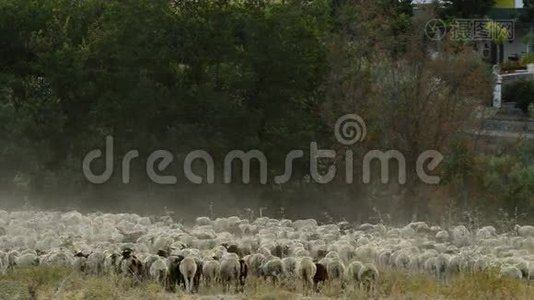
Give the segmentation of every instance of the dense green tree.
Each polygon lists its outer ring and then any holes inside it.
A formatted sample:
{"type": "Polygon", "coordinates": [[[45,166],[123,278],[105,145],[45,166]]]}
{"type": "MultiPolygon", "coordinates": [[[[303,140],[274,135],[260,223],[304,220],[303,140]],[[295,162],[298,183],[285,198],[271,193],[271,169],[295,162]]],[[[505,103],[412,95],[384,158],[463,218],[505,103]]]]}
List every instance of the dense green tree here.
{"type": "Polygon", "coordinates": [[[524,4],[524,8],[520,18],[522,22],[534,23],[534,1],[532,0],[523,0],[524,4]]]}
{"type": "MultiPolygon", "coordinates": [[[[379,185],[364,186],[357,174],[353,185],[347,185],[341,176],[329,185],[310,183],[304,175],[309,173],[309,156],[293,163],[293,180],[286,184],[258,184],[257,166],[253,166],[253,185],[192,185],[183,178],[182,161],[191,150],[204,149],[215,159],[217,178],[221,182],[224,156],[231,150],[261,149],[268,159],[269,179],[284,172],[286,153],[294,149],[308,150],[311,141],[342,154],[333,161],[320,161],[320,169],[338,166],[338,174],[343,173],[345,147],[336,141],[331,131],[338,117],[347,113],[359,113],[369,126],[366,140],[354,148],[355,164],[369,149],[401,149],[411,166],[420,151],[430,148],[461,155],[462,151],[450,146],[449,137],[464,129],[475,104],[489,93],[483,65],[476,59],[444,43],[441,57],[430,59],[421,40],[421,20],[413,17],[412,0],[385,0],[369,1],[348,0],[274,1],[259,0],[229,1],[138,0],[134,1],[84,0],[51,0],[33,1],[5,0],[0,3],[0,191],[21,191],[30,196],[64,193],[79,198],[86,192],[90,202],[108,202],[123,210],[120,200],[136,197],[147,207],[153,208],[154,203],[187,204],[205,212],[210,200],[239,198],[225,208],[268,206],[272,216],[283,206],[288,217],[320,212],[329,218],[339,216],[363,217],[384,208],[394,212],[426,212],[419,205],[425,198],[416,194],[419,187],[412,176],[409,183],[410,194],[391,206],[391,194],[405,195],[390,186],[379,185]],[[106,135],[113,135],[115,142],[115,171],[111,181],[101,186],[90,185],[82,174],[81,160],[89,150],[103,147],[106,135]],[[168,149],[176,159],[164,172],[178,176],[178,184],[167,188],[151,184],[145,169],[146,158],[154,149],[168,149]],[[140,157],[132,161],[131,185],[120,184],[121,158],[130,149],[139,149],[140,157]],[[372,202],[381,197],[387,200],[382,203],[372,202]]],[[[506,178],[514,185],[493,185],[491,176],[480,179],[482,189],[508,200],[517,196],[523,204],[531,195],[529,162],[523,169],[506,178]]],[[[491,1],[451,1],[445,10],[448,17],[476,17],[485,15],[491,1]]],[[[453,156],[450,177],[473,183],[476,170],[462,171],[467,160],[453,156]]],[[[94,165],[95,170],[104,166],[101,159],[94,165]]],[[[496,167],[491,174],[507,168],[496,167]]],[[[200,175],[203,166],[194,166],[200,175]]]]}
{"type": "MultiPolygon", "coordinates": [[[[181,0],[170,6],[167,1],[139,1],[129,3],[94,0],[79,2],[51,1],[33,2],[3,1],[0,14],[0,30],[5,38],[1,45],[2,113],[5,117],[5,158],[11,169],[31,177],[34,188],[43,186],[44,172],[70,174],[66,169],[77,170],[84,153],[102,145],[106,133],[115,136],[118,153],[134,148],[145,154],[156,148],[174,149],[180,156],[195,148],[206,148],[217,158],[232,149],[262,148],[272,159],[273,172],[282,170],[286,150],[306,147],[321,125],[316,114],[321,100],[320,86],[326,69],[325,39],[330,29],[328,1],[273,3],[258,1],[235,2],[207,1],[196,3],[181,0]]],[[[16,175],[6,174],[6,182],[16,175]]],[[[145,165],[139,164],[138,168],[141,173],[145,165]]]]}
{"type": "Polygon", "coordinates": [[[449,1],[444,1],[443,8],[441,13],[442,17],[449,18],[483,18],[495,4],[495,0],[447,0],[449,1]]]}

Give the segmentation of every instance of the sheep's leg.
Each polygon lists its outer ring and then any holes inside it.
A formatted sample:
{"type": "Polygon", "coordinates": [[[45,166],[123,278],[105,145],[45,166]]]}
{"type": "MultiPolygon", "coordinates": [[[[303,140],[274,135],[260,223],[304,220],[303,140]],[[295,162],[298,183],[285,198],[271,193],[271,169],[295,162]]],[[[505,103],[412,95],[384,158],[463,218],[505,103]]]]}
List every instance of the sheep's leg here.
{"type": "Polygon", "coordinates": [[[188,276],[184,276],[185,285],[185,289],[186,293],[189,293],[189,280],[188,276]]]}
{"type": "Polygon", "coordinates": [[[200,278],[196,276],[193,279],[193,289],[195,293],[198,293],[198,291],[200,284],[200,278]]]}
{"type": "Polygon", "coordinates": [[[308,279],[308,283],[307,285],[309,290],[311,289],[312,294],[313,293],[316,287],[316,284],[310,276],[308,279]]]}
{"type": "Polygon", "coordinates": [[[242,293],[244,293],[245,283],[245,278],[240,276],[240,277],[238,281],[239,287],[239,291],[242,293]]]}
{"type": "Polygon", "coordinates": [[[173,293],[176,292],[176,282],[173,280],[169,279],[168,282],[168,291],[173,292],[173,293]]]}

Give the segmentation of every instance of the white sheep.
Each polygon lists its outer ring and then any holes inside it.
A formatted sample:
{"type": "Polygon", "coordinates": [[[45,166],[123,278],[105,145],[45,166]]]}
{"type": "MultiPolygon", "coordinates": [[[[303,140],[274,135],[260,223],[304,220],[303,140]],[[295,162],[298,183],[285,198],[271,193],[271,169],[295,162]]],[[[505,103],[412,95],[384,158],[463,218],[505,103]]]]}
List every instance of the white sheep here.
{"type": "Polygon", "coordinates": [[[286,257],[282,259],[284,274],[287,278],[294,278],[296,275],[296,271],[297,261],[295,257],[286,257]]]}
{"type": "Polygon", "coordinates": [[[317,221],[313,219],[305,219],[303,220],[295,220],[292,225],[297,231],[301,231],[305,229],[303,228],[316,228],[318,225],[317,221]]]}
{"type": "Polygon", "coordinates": [[[32,253],[24,253],[19,256],[15,258],[15,265],[18,267],[31,266],[35,266],[39,264],[39,258],[36,254],[32,253]]]}
{"type": "Polygon", "coordinates": [[[106,274],[115,273],[119,272],[120,267],[121,257],[118,253],[107,253],[104,262],[104,271],[106,274]]]}
{"type": "Polygon", "coordinates": [[[496,229],[492,226],[486,226],[477,230],[475,236],[477,240],[489,239],[495,237],[496,235],[496,229]]]}
{"type": "Polygon", "coordinates": [[[339,253],[335,251],[329,251],[325,256],[324,258],[331,259],[341,259],[339,253]]]}
{"type": "Polygon", "coordinates": [[[407,225],[410,227],[416,232],[419,233],[426,233],[431,232],[431,230],[429,226],[424,222],[420,222],[413,222],[407,225]]]}
{"type": "Polygon", "coordinates": [[[410,256],[407,252],[408,251],[398,251],[391,255],[391,258],[395,259],[394,260],[393,264],[397,269],[404,270],[408,270],[410,265],[411,260],[412,260],[410,256]]]}
{"type": "Polygon", "coordinates": [[[265,258],[266,259],[264,255],[260,253],[255,253],[250,256],[248,260],[247,265],[249,267],[249,271],[252,275],[257,277],[260,276],[260,269],[261,265],[265,262],[265,258]]]}
{"type": "Polygon", "coordinates": [[[101,251],[95,251],[91,253],[90,253],[86,261],[86,271],[90,274],[96,275],[103,274],[105,269],[104,268],[104,264],[106,257],[105,253],[101,251]]]}
{"type": "Polygon", "coordinates": [[[240,261],[234,258],[230,258],[221,260],[220,271],[220,276],[224,291],[227,292],[230,285],[234,282],[236,291],[238,290],[239,280],[241,270],[241,266],[240,261]]]}
{"type": "Polygon", "coordinates": [[[203,266],[202,275],[204,279],[207,286],[210,286],[213,282],[217,282],[218,279],[220,274],[221,266],[219,262],[219,261],[212,259],[204,262],[203,266]]]}
{"type": "Polygon", "coordinates": [[[167,259],[163,257],[158,257],[148,266],[145,263],[145,269],[147,266],[149,270],[148,274],[150,279],[161,284],[163,286],[165,286],[167,281],[167,277],[169,273],[169,265],[167,259]]]}
{"type": "Polygon", "coordinates": [[[312,288],[314,283],[313,279],[317,270],[317,268],[311,257],[301,257],[297,264],[297,270],[296,272],[298,277],[302,280],[304,289],[307,293],[310,288],[312,288]]]}
{"type": "Polygon", "coordinates": [[[450,236],[448,232],[444,230],[440,230],[442,231],[438,231],[435,235],[435,239],[439,242],[445,242],[449,241],[450,236]]]}
{"type": "Polygon", "coordinates": [[[208,226],[212,225],[212,222],[209,217],[207,217],[203,216],[205,217],[200,217],[196,218],[195,223],[198,226],[208,226]]]}
{"type": "Polygon", "coordinates": [[[362,231],[371,231],[375,229],[375,225],[367,223],[363,223],[358,226],[357,230],[362,231]]]}
{"type": "Polygon", "coordinates": [[[281,259],[277,257],[274,256],[269,259],[268,258],[260,268],[260,274],[265,278],[272,278],[274,284],[275,283],[280,282],[281,276],[283,275],[284,271],[283,263],[281,259]]]}
{"type": "Polygon", "coordinates": [[[363,267],[359,269],[358,275],[358,279],[359,281],[363,286],[367,292],[374,291],[379,275],[379,273],[375,265],[370,263],[368,263],[363,265],[363,267]]]}
{"type": "Polygon", "coordinates": [[[171,246],[173,244],[174,240],[169,236],[162,236],[164,235],[160,236],[154,237],[153,242],[150,246],[151,253],[157,253],[157,251],[162,250],[166,250],[164,251],[170,252],[171,246]]]}
{"type": "Polygon", "coordinates": [[[235,253],[225,253],[224,255],[223,253],[221,260],[230,259],[234,259],[239,260],[239,256],[235,253]]]}
{"type": "Polygon", "coordinates": [[[476,259],[473,266],[473,270],[476,272],[483,272],[487,270],[489,266],[487,258],[483,257],[480,257],[476,259]]]}
{"type": "Polygon", "coordinates": [[[67,266],[71,266],[74,264],[74,260],[72,256],[72,254],[66,252],[60,249],[58,249],[50,252],[43,257],[42,262],[43,265],[56,265],[67,266]]]}
{"type": "Polygon", "coordinates": [[[447,273],[447,269],[449,265],[450,260],[450,256],[448,254],[440,253],[436,258],[435,263],[435,267],[434,272],[435,270],[435,275],[437,276],[438,280],[443,280],[447,279],[445,277],[447,273]]]}
{"type": "Polygon", "coordinates": [[[76,211],[70,211],[72,212],[68,212],[61,215],[60,221],[64,223],[65,225],[70,226],[76,226],[81,223],[82,223],[83,217],[84,216],[80,213],[76,211]]]}
{"type": "Polygon", "coordinates": [[[518,235],[524,238],[530,237],[534,237],[534,226],[528,225],[523,226],[517,225],[514,228],[518,235]]]}
{"type": "MultiPolygon", "coordinates": [[[[365,245],[359,247],[354,250],[354,257],[360,261],[367,262],[372,262],[374,261],[377,254],[376,250],[373,246],[369,245],[365,245]]],[[[353,257],[345,257],[344,261],[346,262],[350,261],[353,257]]],[[[349,248],[348,252],[346,249],[343,253],[351,253],[349,248]]],[[[345,249],[343,248],[342,248],[342,252],[345,249]]],[[[344,254],[347,255],[349,254],[344,254]]]]}
{"type": "Polygon", "coordinates": [[[510,257],[506,259],[505,258],[504,263],[508,265],[514,266],[520,270],[522,274],[522,277],[528,277],[529,273],[529,264],[527,261],[520,257],[510,257]]]}
{"type": "Polygon", "coordinates": [[[359,276],[360,270],[364,268],[364,264],[358,261],[352,261],[346,268],[345,276],[347,281],[356,284],[360,281],[359,276]]]}
{"type": "Polygon", "coordinates": [[[341,260],[337,259],[330,259],[326,264],[327,273],[328,275],[328,279],[334,282],[339,282],[343,287],[344,285],[344,279],[346,270],[345,266],[341,260]]]}
{"type": "Polygon", "coordinates": [[[180,262],[179,269],[184,279],[185,283],[185,291],[191,293],[193,289],[193,278],[194,278],[197,271],[197,264],[195,258],[192,256],[187,256],[180,262]]]}
{"type": "Polygon", "coordinates": [[[459,225],[452,228],[451,233],[451,241],[455,246],[459,247],[463,247],[467,246],[471,244],[471,234],[467,228],[463,225],[459,225]]]}
{"type": "Polygon", "coordinates": [[[528,275],[527,279],[529,280],[533,280],[534,278],[534,263],[530,263],[528,267],[528,275]]]}
{"type": "Polygon", "coordinates": [[[389,264],[390,259],[391,255],[392,254],[390,250],[386,249],[384,250],[383,250],[378,253],[377,262],[380,267],[383,268],[387,267],[389,264]]]}
{"type": "Polygon", "coordinates": [[[515,279],[519,280],[522,279],[523,275],[520,269],[515,266],[508,265],[505,265],[501,266],[499,274],[500,276],[506,278],[515,279]]]}

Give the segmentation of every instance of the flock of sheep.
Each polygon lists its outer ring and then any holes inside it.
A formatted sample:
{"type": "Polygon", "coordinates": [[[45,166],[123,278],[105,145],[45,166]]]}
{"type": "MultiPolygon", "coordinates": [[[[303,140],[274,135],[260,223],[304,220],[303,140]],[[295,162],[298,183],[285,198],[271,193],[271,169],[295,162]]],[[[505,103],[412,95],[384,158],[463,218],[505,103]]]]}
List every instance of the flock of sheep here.
{"type": "Polygon", "coordinates": [[[296,220],[261,218],[250,220],[233,217],[212,219],[205,217],[198,217],[193,226],[186,227],[167,217],[152,218],[131,214],[92,213],[85,215],[75,211],[67,212],[21,211],[8,212],[0,210],[0,273],[10,272],[19,267],[34,265],[63,265],[72,266],[88,274],[98,275],[116,273],[141,281],[154,281],[160,283],[170,292],[180,288],[189,293],[195,292],[204,286],[220,286],[225,292],[229,290],[242,291],[247,281],[256,278],[282,285],[302,286],[305,292],[317,291],[325,284],[338,284],[342,288],[359,288],[372,293],[378,282],[379,270],[396,269],[405,272],[423,272],[435,276],[437,280],[445,282],[460,272],[478,272],[494,267],[503,276],[524,280],[534,278],[534,231],[534,226],[516,226],[514,231],[500,234],[491,225],[470,232],[464,225],[447,228],[429,226],[423,222],[414,222],[399,228],[368,224],[353,225],[346,222],[319,225],[315,219],[296,220]]]}

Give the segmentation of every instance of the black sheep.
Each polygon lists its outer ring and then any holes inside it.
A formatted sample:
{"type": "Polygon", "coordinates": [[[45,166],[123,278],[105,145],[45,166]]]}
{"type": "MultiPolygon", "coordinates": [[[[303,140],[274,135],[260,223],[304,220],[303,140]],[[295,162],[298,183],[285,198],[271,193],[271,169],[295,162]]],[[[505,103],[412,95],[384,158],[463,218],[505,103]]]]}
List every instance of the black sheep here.
{"type": "Polygon", "coordinates": [[[316,272],[313,278],[314,287],[314,291],[319,292],[319,288],[318,284],[320,283],[324,284],[325,282],[328,278],[327,270],[325,266],[324,265],[319,263],[315,263],[316,267],[316,272]]]}
{"type": "Polygon", "coordinates": [[[185,289],[185,281],[179,269],[179,266],[184,257],[180,255],[176,256],[171,256],[167,259],[169,259],[169,274],[167,278],[167,283],[166,290],[170,292],[176,292],[176,287],[178,284],[178,286],[182,284],[182,288],[185,289]]]}

